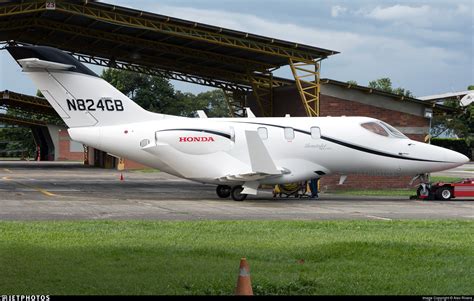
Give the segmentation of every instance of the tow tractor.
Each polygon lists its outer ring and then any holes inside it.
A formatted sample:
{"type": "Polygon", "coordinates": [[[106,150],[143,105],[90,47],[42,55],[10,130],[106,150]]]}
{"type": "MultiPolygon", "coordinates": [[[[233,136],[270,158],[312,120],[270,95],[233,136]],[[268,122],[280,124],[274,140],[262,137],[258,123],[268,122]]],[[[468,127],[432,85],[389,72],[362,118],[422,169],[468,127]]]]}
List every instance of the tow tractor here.
{"type": "Polygon", "coordinates": [[[417,192],[417,196],[419,199],[430,200],[450,200],[451,198],[464,197],[474,197],[474,178],[470,178],[468,179],[464,179],[458,182],[452,183],[448,183],[440,182],[429,184],[431,183],[423,183],[418,187],[417,192]]]}

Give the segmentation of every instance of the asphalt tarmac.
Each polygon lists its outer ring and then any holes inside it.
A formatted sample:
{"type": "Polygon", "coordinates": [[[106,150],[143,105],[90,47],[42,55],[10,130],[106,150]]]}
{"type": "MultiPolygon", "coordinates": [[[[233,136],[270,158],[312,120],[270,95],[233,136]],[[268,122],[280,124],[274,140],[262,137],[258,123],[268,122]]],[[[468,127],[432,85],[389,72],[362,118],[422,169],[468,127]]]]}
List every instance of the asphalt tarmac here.
{"type": "MultiPolygon", "coordinates": [[[[379,220],[410,219],[474,219],[474,199],[443,201],[426,201],[412,200],[402,197],[377,197],[345,196],[330,194],[321,194],[319,199],[273,198],[270,190],[263,191],[257,196],[250,196],[245,202],[236,202],[231,199],[219,199],[216,195],[214,185],[205,185],[180,179],[162,172],[127,171],[123,173],[124,181],[120,181],[120,172],[116,170],[107,170],[82,166],[76,163],[38,162],[0,162],[0,220],[85,220],[106,219],[129,220],[145,219],[156,220],[341,220],[356,219],[379,220]]],[[[469,175],[474,171],[473,164],[451,173],[469,175]]]]}

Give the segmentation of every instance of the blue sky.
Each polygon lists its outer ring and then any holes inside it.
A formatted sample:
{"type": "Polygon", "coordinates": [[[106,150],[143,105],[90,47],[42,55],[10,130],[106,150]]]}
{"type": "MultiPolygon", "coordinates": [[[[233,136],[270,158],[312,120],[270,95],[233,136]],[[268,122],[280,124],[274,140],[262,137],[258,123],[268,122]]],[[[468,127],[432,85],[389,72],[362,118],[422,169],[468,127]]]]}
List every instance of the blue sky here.
{"type": "MultiPolygon", "coordinates": [[[[134,1],[126,0],[110,1],[105,2],[190,20],[334,50],[342,52],[323,61],[322,76],[343,81],[354,80],[364,86],[371,80],[383,77],[391,77],[394,86],[408,89],[418,96],[465,90],[467,86],[474,83],[474,4],[473,0],[391,1],[361,0],[354,1],[304,0],[281,1],[277,0],[268,1],[264,0],[257,1],[243,0],[238,1],[214,0],[191,1],[187,0],[134,1]]],[[[9,89],[25,93],[34,93],[35,90],[30,80],[20,74],[19,69],[5,51],[0,51],[0,90],[9,89]]],[[[196,93],[209,88],[180,83],[175,83],[176,89],[196,93]]],[[[284,68],[276,72],[278,76],[290,77],[289,71],[284,68]]]]}

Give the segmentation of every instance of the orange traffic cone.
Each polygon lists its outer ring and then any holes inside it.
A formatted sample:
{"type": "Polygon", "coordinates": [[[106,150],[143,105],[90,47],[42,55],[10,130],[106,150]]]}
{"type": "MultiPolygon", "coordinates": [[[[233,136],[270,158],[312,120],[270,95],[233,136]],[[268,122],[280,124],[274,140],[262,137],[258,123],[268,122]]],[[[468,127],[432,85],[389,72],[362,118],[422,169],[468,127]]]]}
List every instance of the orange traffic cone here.
{"type": "Polygon", "coordinates": [[[122,174],[121,172],[120,181],[123,181],[124,180],[123,173],[122,174]]]}
{"type": "Polygon", "coordinates": [[[247,296],[253,295],[253,293],[250,276],[250,271],[249,266],[246,260],[246,258],[242,258],[240,264],[238,281],[237,282],[236,290],[235,294],[238,295],[249,295],[247,296]]]}

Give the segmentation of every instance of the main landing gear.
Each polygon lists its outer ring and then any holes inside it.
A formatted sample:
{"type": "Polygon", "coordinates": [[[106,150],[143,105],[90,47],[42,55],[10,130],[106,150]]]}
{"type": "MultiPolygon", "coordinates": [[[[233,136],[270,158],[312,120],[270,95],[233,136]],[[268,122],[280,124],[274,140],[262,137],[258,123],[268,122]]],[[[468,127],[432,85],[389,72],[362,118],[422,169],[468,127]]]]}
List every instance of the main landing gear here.
{"type": "Polygon", "coordinates": [[[218,185],[216,189],[216,191],[217,195],[221,198],[227,198],[231,196],[234,201],[243,201],[247,198],[247,194],[243,194],[242,195],[243,187],[239,185],[237,186],[233,186],[233,187],[225,185],[218,185]]]}

